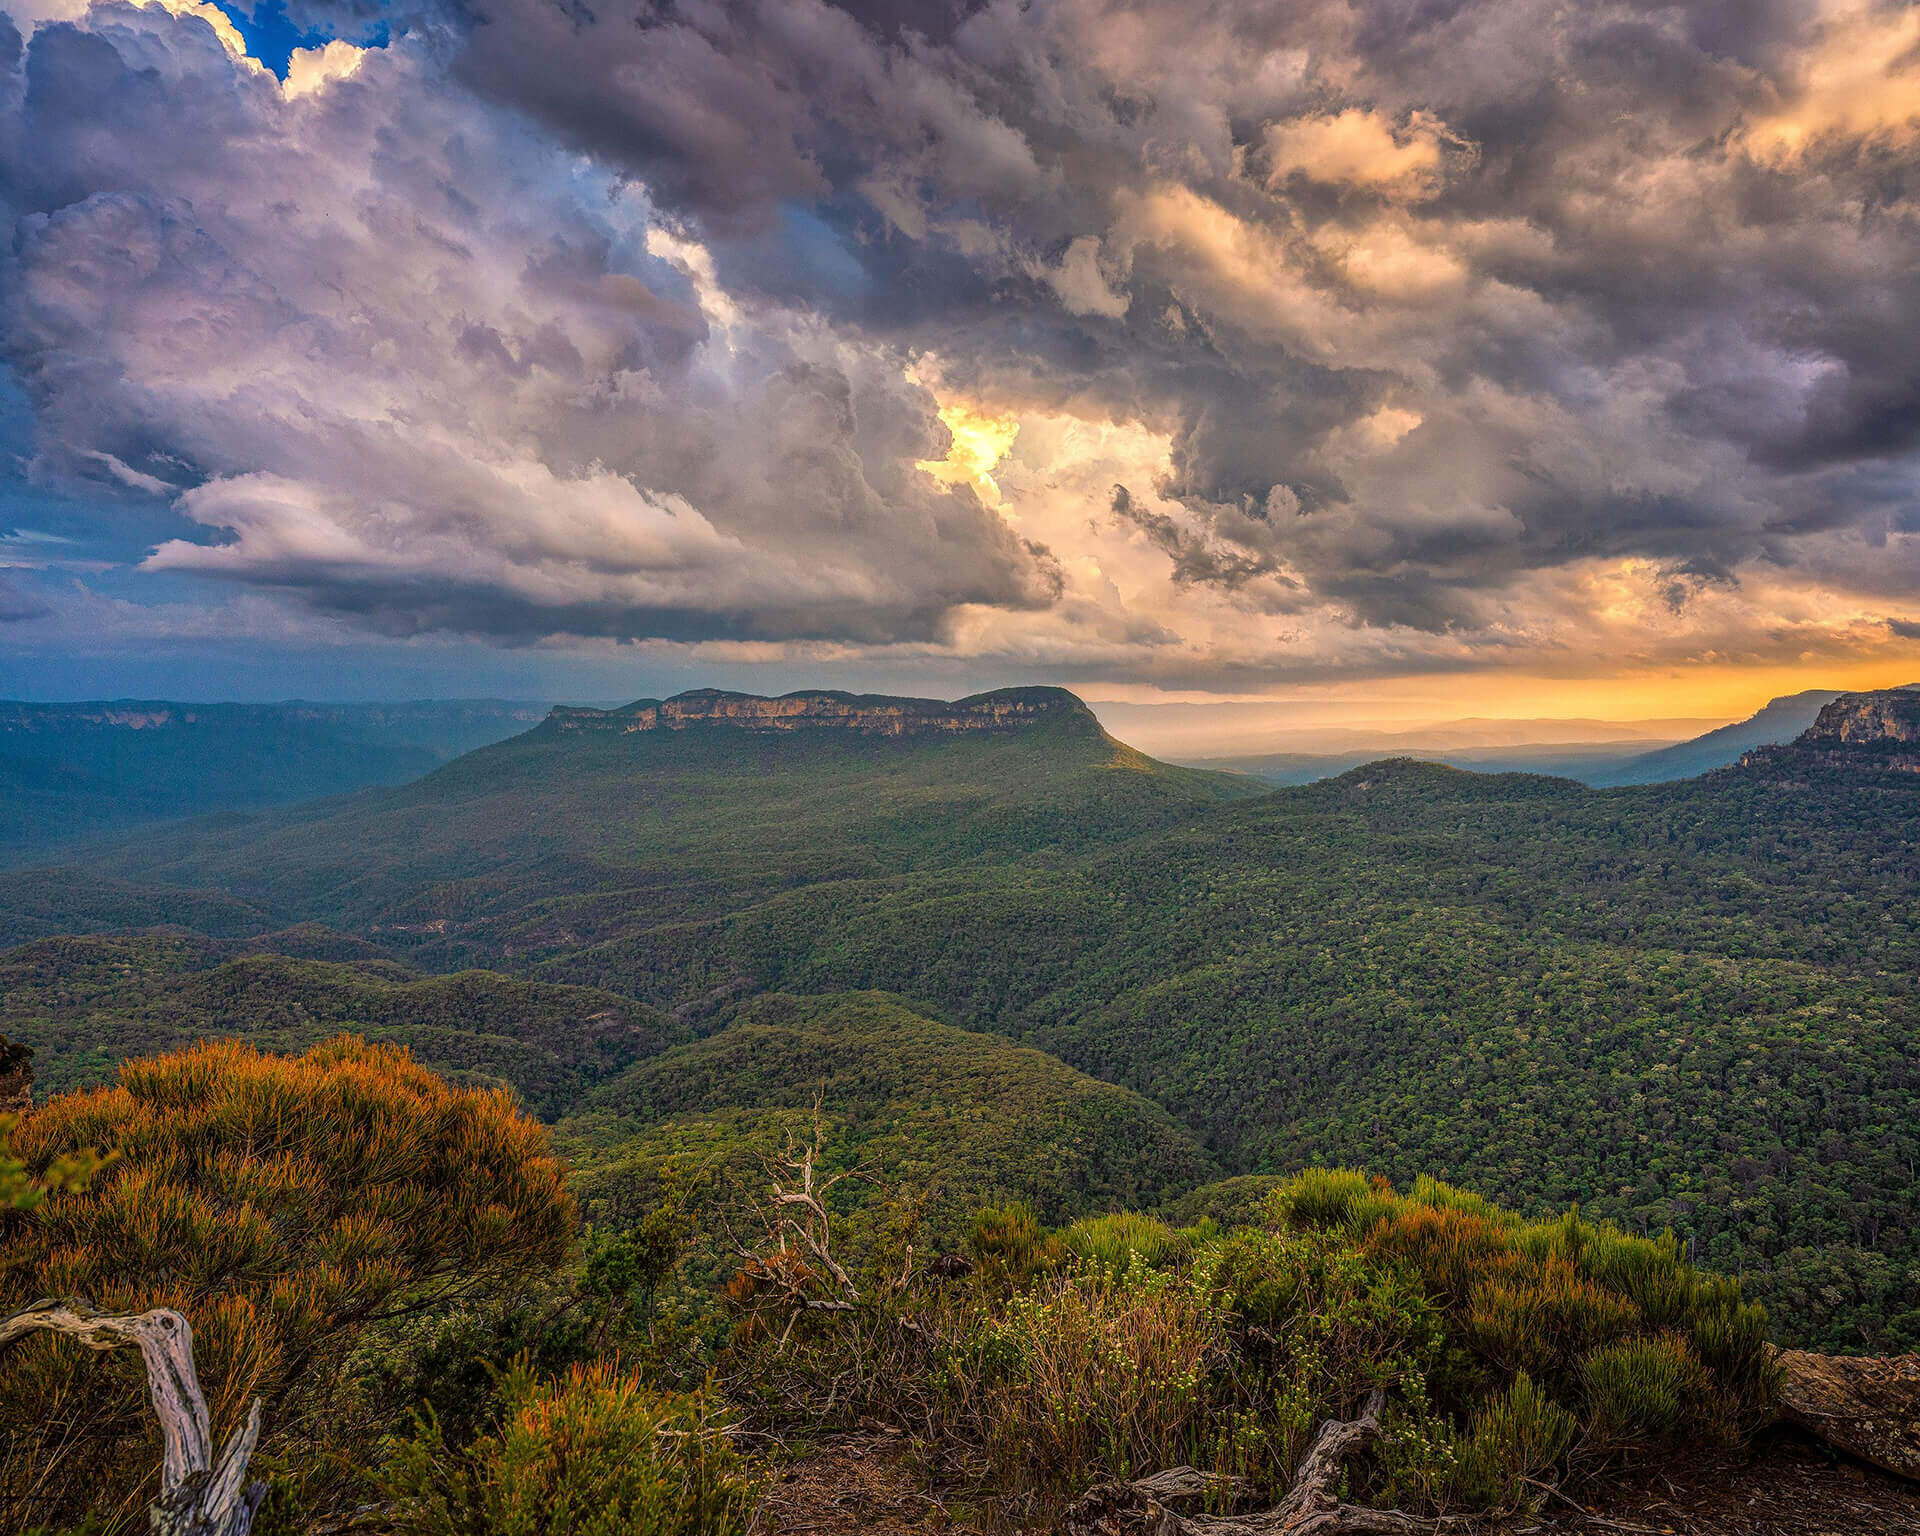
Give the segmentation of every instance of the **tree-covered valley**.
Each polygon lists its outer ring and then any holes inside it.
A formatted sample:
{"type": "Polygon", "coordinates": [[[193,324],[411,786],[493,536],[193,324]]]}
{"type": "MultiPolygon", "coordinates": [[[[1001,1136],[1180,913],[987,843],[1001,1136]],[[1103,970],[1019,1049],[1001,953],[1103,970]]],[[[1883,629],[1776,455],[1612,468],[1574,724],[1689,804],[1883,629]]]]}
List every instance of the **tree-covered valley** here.
{"type": "MultiPolygon", "coordinates": [[[[1745,1338],[1847,1354],[1920,1350],[1920,1057],[1915,1051],[1916,782],[1897,742],[1803,740],[1691,781],[1607,790],[1397,760],[1290,790],[1161,764],[1110,739],[1071,694],[1024,690],[1033,718],[994,730],[627,729],[617,715],[542,728],[472,753],[408,785],[295,807],[168,824],[0,877],[0,1032],[32,1048],[41,1094],[82,1105],[140,1060],[231,1037],[278,1060],[350,1035],[547,1123],[584,1246],[399,1342],[374,1321],[355,1348],[397,1350],[423,1376],[356,1387],[353,1403],[288,1387],[313,1456],[420,1393],[475,1446],[490,1412],[536,1413],[536,1384],[489,1397],[476,1362],[594,1360],[616,1339],[660,1381],[690,1392],[714,1363],[752,1380],[830,1420],[861,1370],[925,1415],[916,1429],[1037,1510],[1170,1453],[1168,1439],[1017,1468],[980,1425],[1015,1410],[981,1357],[959,1404],[950,1372],[977,1346],[918,1268],[946,1254],[986,1307],[1133,1308],[1154,1284],[1205,1289],[1236,1363],[1173,1437],[1218,1434],[1241,1413],[1262,1448],[1227,1469],[1277,1493],[1305,1445],[1232,1394],[1285,1379],[1319,1413],[1354,1409],[1359,1379],[1247,1353],[1271,1266],[1313,1279],[1315,1317],[1400,1316],[1381,1368],[1452,1449],[1373,1462],[1366,1497],[1425,1510],[1527,1507],[1526,1477],[1583,1475],[1677,1434],[1688,1411],[1742,1434],[1768,1393],[1745,1338]],[[1496,1339],[1488,1274],[1442,1275],[1431,1222],[1471,1225],[1447,1238],[1567,1268],[1520,1286],[1597,1286],[1552,1348],[1496,1339]],[[822,1331],[848,1304],[822,1269],[767,1270],[765,1179],[801,1149],[861,1302],[858,1340],[822,1331]],[[1595,1353],[1639,1339],[1682,1354],[1632,1359],[1678,1394],[1671,1424],[1609,1431],[1595,1353]],[[1547,1448],[1524,1474],[1489,1450],[1494,1401],[1547,1448]],[[1302,1172],[1344,1167],[1373,1175],[1334,1197],[1302,1172]],[[423,1384],[444,1366],[493,1408],[423,1384]]],[[[23,1123],[31,1177],[115,1134],[54,1136],[38,1110],[23,1123]]],[[[448,1478],[458,1447],[412,1441],[410,1476],[448,1478]]],[[[21,1249],[10,1304],[45,1282],[49,1251],[21,1249]]],[[[287,1487],[309,1509],[347,1495],[301,1472],[287,1487]]]]}

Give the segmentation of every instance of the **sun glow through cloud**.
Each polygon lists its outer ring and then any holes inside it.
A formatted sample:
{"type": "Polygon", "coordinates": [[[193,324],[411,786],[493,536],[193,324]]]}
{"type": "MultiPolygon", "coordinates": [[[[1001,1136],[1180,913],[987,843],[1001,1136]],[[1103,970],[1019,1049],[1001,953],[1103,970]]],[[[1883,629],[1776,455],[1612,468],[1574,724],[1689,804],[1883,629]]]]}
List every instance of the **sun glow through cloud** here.
{"type": "Polygon", "coordinates": [[[970,485],[988,506],[1001,507],[1002,493],[991,474],[1008,455],[1021,428],[1017,418],[985,411],[960,401],[940,405],[937,415],[952,437],[948,451],[942,459],[917,461],[916,467],[947,485],[970,485]]]}

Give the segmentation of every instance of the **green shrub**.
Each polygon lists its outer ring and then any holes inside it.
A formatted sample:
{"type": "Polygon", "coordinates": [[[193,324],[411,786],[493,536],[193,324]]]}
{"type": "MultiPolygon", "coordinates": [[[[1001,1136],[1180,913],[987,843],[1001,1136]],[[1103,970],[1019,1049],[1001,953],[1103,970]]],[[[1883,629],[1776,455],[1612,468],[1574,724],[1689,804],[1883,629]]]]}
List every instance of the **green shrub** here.
{"type": "Polygon", "coordinates": [[[1546,1221],[1527,1221],[1465,1191],[1422,1177],[1405,1197],[1353,1170],[1313,1169],[1280,1185],[1269,1198],[1269,1214],[1278,1225],[1346,1234],[1372,1256],[1409,1266],[1444,1319],[1450,1354],[1432,1383],[1440,1405],[1457,1413],[1523,1372],[1570,1402],[1586,1391],[1587,1362],[1591,1353],[1612,1342],[1661,1334],[1678,1338],[1707,1373],[1696,1404],[1703,1433],[1724,1435],[1766,1420],[1778,1391],[1778,1373],[1767,1347],[1765,1312],[1743,1299],[1739,1282],[1695,1271],[1670,1233],[1651,1240],[1583,1220],[1576,1209],[1546,1221]]]}
{"type": "Polygon", "coordinates": [[[1613,1446],[1675,1439],[1707,1394],[1706,1372],[1689,1344],[1682,1337],[1668,1334],[1620,1340],[1594,1350],[1583,1362],[1590,1428],[1598,1443],[1613,1446]]]}
{"type": "Polygon", "coordinates": [[[1173,1259],[1185,1257],[1191,1245],[1191,1238],[1151,1216],[1127,1212],[1084,1218],[1067,1228],[1061,1235],[1061,1242],[1069,1253],[1118,1277],[1137,1259],[1151,1269],[1163,1268],[1173,1259]]]}
{"type": "Polygon", "coordinates": [[[1238,1357],[1263,1394],[1272,1388],[1294,1394],[1305,1405],[1322,1412],[1345,1412],[1375,1386],[1396,1387],[1422,1374],[1441,1338],[1439,1317],[1402,1270],[1372,1259],[1348,1244],[1314,1233],[1271,1233],[1242,1230],[1219,1240],[1200,1255],[1195,1268],[1229,1313],[1238,1357]]]}
{"type": "Polygon", "coordinates": [[[1531,1509],[1541,1481],[1550,1475],[1569,1450],[1577,1427],[1573,1414],[1556,1404],[1523,1370],[1506,1390],[1476,1412],[1456,1454],[1459,1491],[1468,1504],[1476,1509],[1510,1511],[1531,1509]]]}
{"type": "Polygon", "coordinates": [[[1378,1207],[1376,1187],[1368,1175],[1359,1170],[1344,1168],[1309,1168],[1274,1190],[1267,1199],[1268,1220],[1281,1227],[1332,1229],[1352,1226],[1361,1222],[1378,1207]]]}
{"type": "Polygon", "coordinates": [[[1016,1202],[1005,1206],[984,1208],[976,1215],[968,1243],[985,1285],[990,1289],[1007,1291],[1022,1289],[1041,1273],[1058,1267],[1064,1256],[1064,1245],[1025,1204],[1016,1202]]]}
{"type": "Polygon", "coordinates": [[[1003,1491],[1025,1491],[1045,1500],[1058,1499],[1102,1478],[1122,1478],[1195,1459],[1204,1437],[1211,1380],[1226,1358],[1225,1315],[1208,1297],[1174,1276],[1149,1269],[1136,1258],[1123,1274],[1087,1265],[1041,1281],[960,1335],[945,1364],[946,1429],[983,1447],[991,1467],[989,1483],[1003,1491]]]}
{"type": "Polygon", "coordinates": [[[1466,1327],[1473,1349],[1508,1375],[1525,1373],[1558,1385],[1571,1376],[1568,1363],[1582,1359],[1594,1346],[1626,1336],[1639,1326],[1641,1314],[1633,1302],[1578,1276],[1565,1262],[1554,1260],[1541,1265],[1531,1274],[1482,1284],[1473,1291],[1466,1327]]]}
{"type": "Polygon", "coordinates": [[[390,1525],[399,1536],[735,1536],[746,1531],[754,1492],[746,1467],[726,1439],[724,1421],[703,1395],[655,1391],[610,1361],[575,1369],[556,1382],[536,1382],[523,1357],[506,1374],[501,1385],[506,1414],[499,1429],[463,1451],[450,1451],[430,1411],[421,1417],[414,1437],[396,1443],[379,1479],[391,1503],[390,1525]]]}

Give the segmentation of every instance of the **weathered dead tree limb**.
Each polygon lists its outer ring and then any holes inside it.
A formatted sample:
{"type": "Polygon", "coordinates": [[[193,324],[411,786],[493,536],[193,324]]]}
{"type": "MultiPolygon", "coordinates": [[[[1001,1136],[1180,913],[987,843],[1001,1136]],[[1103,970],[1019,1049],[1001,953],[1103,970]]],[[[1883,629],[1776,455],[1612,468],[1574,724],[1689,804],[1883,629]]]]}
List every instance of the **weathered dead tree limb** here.
{"type": "Polygon", "coordinates": [[[741,1261],[741,1273],[761,1294],[757,1308],[786,1315],[776,1350],[783,1349],[799,1317],[809,1312],[853,1312],[862,1300],[858,1286],[833,1252],[832,1218],[826,1198],[840,1182],[851,1178],[873,1183],[866,1165],[823,1176],[819,1168],[826,1142],[820,1095],[816,1095],[810,1136],[803,1144],[789,1131],[783,1154],[762,1159],[770,1191],[766,1199],[748,1196],[760,1239],[751,1246],[740,1241],[724,1214],[721,1218],[733,1250],[741,1261]]]}
{"type": "Polygon", "coordinates": [[[101,1352],[129,1345],[139,1348],[146,1369],[150,1399],[163,1433],[162,1487],[149,1512],[154,1536],[248,1536],[267,1484],[246,1481],[246,1469],[260,1432],[262,1402],[256,1397],[243,1424],[235,1429],[214,1458],[209,1417],[195,1368],[190,1325],[177,1310],[157,1309],[135,1315],[102,1314],[83,1301],[45,1299],[0,1320],[0,1349],[34,1332],[54,1332],[101,1352]]]}
{"type": "Polygon", "coordinates": [[[1328,1421],[1321,1426],[1300,1465],[1285,1498],[1273,1509],[1234,1515],[1180,1514],[1172,1504],[1230,1490],[1230,1481],[1186,1467],[1174,1468],[1134,1482],[1103,1485],[1089,1492],[1066,1516],[1067,1536],[1419,1536],[1457,1527],[1458,1522],[1342,1503],[1334,1492],[1345,1462],[1379,1435],[1385,1393],[1377,1389],[1369,1397],[1358,1419],[1328,1421]]]}
{"type": "Polygon", "coordinates": [[[858,1287],[831,1251],[831,1217],[824,1200],[833,1187],[848,1177],[861,1177],[865,1170],[853,1169],[824,1178],[818,1177],[817,1162],[825,1147],[821,1096],[815,1096],[811,1137],[803,1146],[789,1135],[786,1153],[771,1170],[772,1201],[778,1219],[771,1223],[784,1250],[790,1242],[831,1278],[849,1301],[859,1299],[858,1287]]]}

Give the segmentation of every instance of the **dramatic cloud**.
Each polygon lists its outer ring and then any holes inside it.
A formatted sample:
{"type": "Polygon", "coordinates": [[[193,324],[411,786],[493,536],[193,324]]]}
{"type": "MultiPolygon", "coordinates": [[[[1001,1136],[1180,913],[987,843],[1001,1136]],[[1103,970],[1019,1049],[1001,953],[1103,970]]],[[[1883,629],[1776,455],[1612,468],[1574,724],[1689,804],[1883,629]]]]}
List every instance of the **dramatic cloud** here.
{"type": "Polygon", "coordinates": [[[39,28],[15,84],[8,190],[17,232],[5,290],[4,348],[36,408],[39,473],[165,495],[220,542],[167,541],[146,563],[275,587],[394,632],[444,625],[519,638],[561,630],[579,634],[924,637],[960,602],[1022,607],[1051,599],[1053,574],[966,485],[946,486],[913,467],[949,446],[933,400],[892,345],[836,332],[806,312],[774,304],[739,305],[716,287],[707,251],[659,222],[643,190],[576,158],[446,81],[443,39],[363,51],[339,42],[294,57],[284,88],[196,13],[100,4],[85,24],[39,28]]]}
{"type": "MultiPolygon", "coordinates": [[[[877,7],[794,0],[624,4],[301,1],[294,19],[322,39],[275,74],[248,54],[245,14],[200,1],[38,0],[0,40],[0,214],[13,228],[0,274],[0,346],[34,414],[31,478],[69,494],[164,500],[195,529],[157,543],[142,569],[240,584],[386,635],[449,631],[520,642],[559,636],[852,648],[844,654],[997,658],[1033,671],[1202,687],[1492,666],[1779,664],[1904,646],[1920,570],[1920,377],[1910,342],[1920,297],[1920,21],[1903,5],[1550,4],[1545,0],[1018,0],[877,7]]],[[[65,610],[15,582],[0,617],[48,626],[65,610]]]]}

